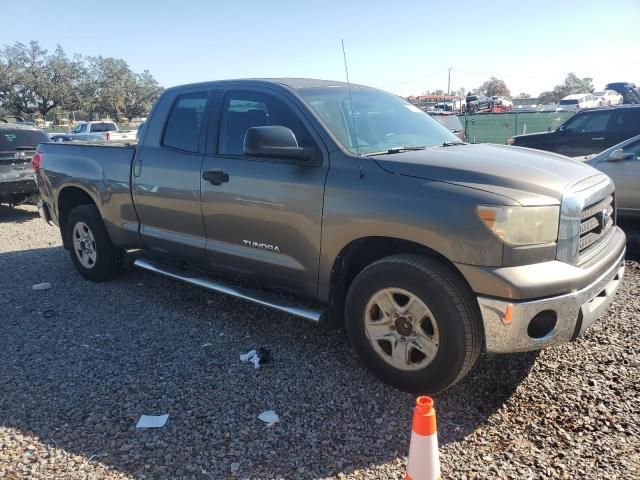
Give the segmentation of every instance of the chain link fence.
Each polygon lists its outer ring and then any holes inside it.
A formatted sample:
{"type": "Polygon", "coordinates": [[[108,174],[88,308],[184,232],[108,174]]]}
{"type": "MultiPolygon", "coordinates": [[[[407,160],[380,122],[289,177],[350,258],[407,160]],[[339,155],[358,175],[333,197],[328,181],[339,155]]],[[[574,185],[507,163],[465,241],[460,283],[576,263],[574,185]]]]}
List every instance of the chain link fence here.
{"type": "Polygon", "coordinates": [[[505,144],[510,137],[527,133],[531,133],[553,131],[573,115],[573,112],[508,112],[496,114],[492,113],[467,115],[463,115],[459,117],[465,129],[465,138],[468,143],[490,143],[505,144]]]}

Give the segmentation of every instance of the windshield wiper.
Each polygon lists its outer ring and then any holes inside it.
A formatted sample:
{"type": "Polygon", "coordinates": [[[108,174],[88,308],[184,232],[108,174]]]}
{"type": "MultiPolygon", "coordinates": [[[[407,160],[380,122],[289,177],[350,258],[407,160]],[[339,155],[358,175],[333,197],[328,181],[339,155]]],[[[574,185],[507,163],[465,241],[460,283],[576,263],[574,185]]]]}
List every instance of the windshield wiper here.
{"type": "Polygon", "coordinates": [[[445,142],[441,145],[444,147],[455,146],[461,145],[465,145],[467,143],[459,141],[458,141],[456,142],[445,142]]]}
{"type": "Polygon", "coordinates": [[[426,146],[406,146],[404,147],[397,147],[391,148],[387,150],[376,152],[368,153],[367,156],[382,155],[393,154],[411,151],[423,150],[427,148],[426,146]]]}

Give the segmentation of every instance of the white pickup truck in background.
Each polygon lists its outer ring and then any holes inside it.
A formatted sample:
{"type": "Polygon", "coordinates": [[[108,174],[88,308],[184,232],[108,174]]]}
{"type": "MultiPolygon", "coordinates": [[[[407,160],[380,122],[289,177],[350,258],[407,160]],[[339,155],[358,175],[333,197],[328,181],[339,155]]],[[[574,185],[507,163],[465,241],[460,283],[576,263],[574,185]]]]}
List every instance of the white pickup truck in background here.
{"type": "Polygon", "coordinates": [[[95,134],[103,134],[104,140],[111,141],[115,141],[136,140],[136,130],[124,131],[120,131],[116,123],[109,120],[103,121],[79,122],[69,135],[80,140],[85,136],[89,140],[95,138],[95,134]]]}

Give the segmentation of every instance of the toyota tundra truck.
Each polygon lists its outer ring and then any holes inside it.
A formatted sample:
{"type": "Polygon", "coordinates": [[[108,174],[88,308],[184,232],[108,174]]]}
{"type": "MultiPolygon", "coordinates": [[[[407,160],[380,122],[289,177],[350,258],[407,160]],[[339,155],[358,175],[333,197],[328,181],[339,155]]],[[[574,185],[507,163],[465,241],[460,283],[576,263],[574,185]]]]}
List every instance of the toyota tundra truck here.
{"type": "Polygon", "coordinates": [[[33,159],[41,196],[39,208],[44,220],[59,227],[63,243],[80,275],[96,283],[113,278],[122,271],[124,251],[138,248],[135,267],[279,310],[297,317],[345,328],[351,343],[363,361],[382,381],[407,391],[437,393],[459,381],[473,367],[482,351],[493,354],[534,350],[568,342],[582,335],[606,310],[620,284],[624,269],[625,235],[616,223],[616,197],[613,181],[590,166],[553,153],[512,146],[466,144],[426,114],[400,97],[364,86],[308,79],[256,79],[212,82],[169,88],[157,101],[136,145],[42,143],[33,159]],[[257,279],[256,288],[239,287],[227,278],[257,279]],[[296,291],[295,300],[283,300],[282,289],[296,291]]]}

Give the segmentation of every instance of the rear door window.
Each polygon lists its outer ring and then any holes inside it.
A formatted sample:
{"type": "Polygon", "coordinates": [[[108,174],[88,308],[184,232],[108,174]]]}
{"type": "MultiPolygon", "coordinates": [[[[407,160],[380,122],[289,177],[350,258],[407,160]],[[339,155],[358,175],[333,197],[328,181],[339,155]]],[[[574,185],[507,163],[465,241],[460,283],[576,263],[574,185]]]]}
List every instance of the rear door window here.
{"type": "Polygon", "coordinates": [[[640,131],[640,108],[629,108],[627,109],[621,109],[616,111],[612,121],[611,130],[615,132],[635,133],[640,131]]]}
{"type": "Polygon", "coordinates": [[[165,129],[163,141],[163,145],[185,151],[190,152],[198,152],[199,148],[199,143],[206,106],[208,94],[207,92],[199,92],[178,96],[169,115],[165,129]]]}

